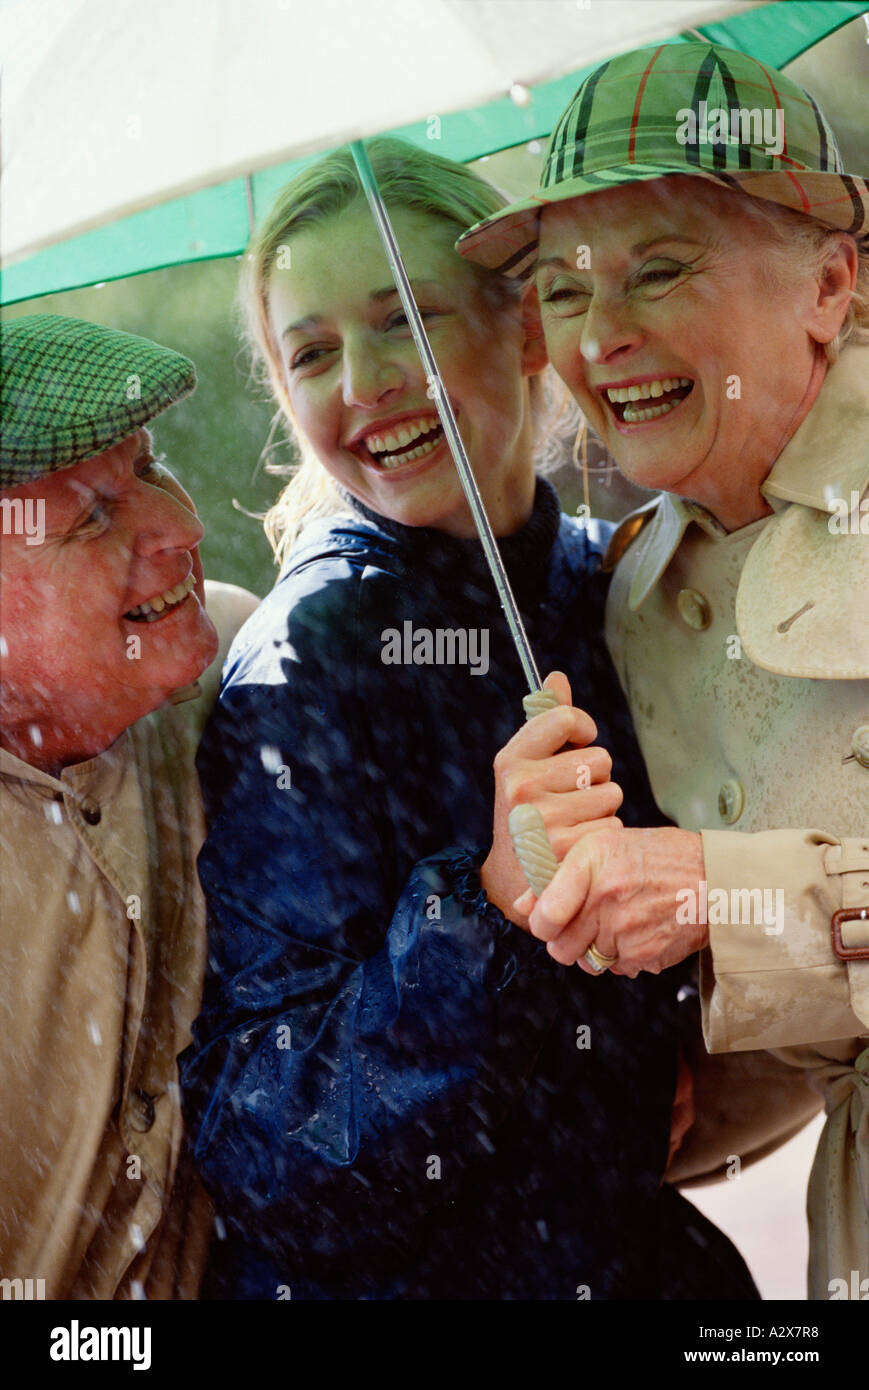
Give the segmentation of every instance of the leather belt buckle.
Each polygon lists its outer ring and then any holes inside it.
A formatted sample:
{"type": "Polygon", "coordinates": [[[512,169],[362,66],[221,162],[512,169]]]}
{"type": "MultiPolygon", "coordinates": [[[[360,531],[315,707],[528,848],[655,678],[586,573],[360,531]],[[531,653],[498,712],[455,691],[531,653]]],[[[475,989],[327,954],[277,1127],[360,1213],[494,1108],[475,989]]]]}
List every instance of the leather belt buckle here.
{"type": "Polygon", "coordinates": [[[856,960],[869,960],[869,906],[844,909],[837,911],[831,919],[831,930],[833,951],[838,958],[845,961],[856,960]],[[846,945],[843,939],[842,930],[843,923],[850,921],[866,921],[866,941],[865,945],[851,946],[846,945]]]}

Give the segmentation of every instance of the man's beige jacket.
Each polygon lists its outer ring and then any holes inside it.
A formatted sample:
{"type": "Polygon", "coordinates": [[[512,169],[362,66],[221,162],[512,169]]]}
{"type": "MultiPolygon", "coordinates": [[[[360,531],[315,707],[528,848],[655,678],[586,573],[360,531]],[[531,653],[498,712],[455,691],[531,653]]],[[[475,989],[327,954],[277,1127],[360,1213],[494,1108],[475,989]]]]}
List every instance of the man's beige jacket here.
{"type": "Polygon", "coordinates": [[[256,605],[252,595],[230,585],[208,585],[208,609],[220,635],[220,652],[202,680],[200,697],[167,706],[135,723],[101,756],[67,768],[55,779],[0,749],[0,1298],[194,1298],[198,1292],[211,1224],[208,1200],[180,1154],[182,1129],[176,1058],[187,1044],[200,1001],[205,955],[205,910],[195,866],[205,827],[193,757],[219,682],[221,664],[234,633],[256,605]]]}
{"type": "MultiPolygon", "coordinates": [[[[869,349],[852,344],[829,370],[813,407],[772,468],[761,490],[774,513],[728,535],[701,507],[666,495],[616,568],[608,604],[607,639],[628,697],[656,800],[680,827],[702,832],[711,945],[701,960],[702,1025],[710,1052],[778,1048],[781,1059],[808,1068],[829,1113],[809,1185],[810,1297],[829,1298],[845,1282],[869,1278],[869,959],[842,959],[834,950],[830,921],[837,910],[869,908],[869,349]]],[[[845,946],[869,945],[869,919],[842,925],[845,946]]],[[[692,910],[687,893],[679,909],[692,910]]]]}

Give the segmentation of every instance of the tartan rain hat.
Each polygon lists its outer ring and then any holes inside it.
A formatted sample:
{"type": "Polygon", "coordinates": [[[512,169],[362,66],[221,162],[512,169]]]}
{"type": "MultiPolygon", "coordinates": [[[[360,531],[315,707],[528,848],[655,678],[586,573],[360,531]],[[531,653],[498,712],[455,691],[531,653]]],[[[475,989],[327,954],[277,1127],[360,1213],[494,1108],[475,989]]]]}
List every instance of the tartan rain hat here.
{"type": "Polygon", "coordinates": [[[457,242],[457,250],[468,259],[515,278],[529,273],[535,263],[541,207],[632,182],[686,173],[780,205],[857,236],[869,230],[869,188],[865,179],[845,173],[832,130],[812,97],[783,74],[744,53],[706,42],[686,42],[636,50],[603,63],[585,79],[558,121],[549,142],[538,193],[473,226],[457,242]]]}
{"type": "Polygon", "coordinates": [[[0,488],[7,488],[72,465],[100,453],[127,438],[165,409],[190,394],[196,387],[195,367],[186,357],[143,338],[70,317],[54,315],[32,315],[2,322],[0,333],[0,488]]]}

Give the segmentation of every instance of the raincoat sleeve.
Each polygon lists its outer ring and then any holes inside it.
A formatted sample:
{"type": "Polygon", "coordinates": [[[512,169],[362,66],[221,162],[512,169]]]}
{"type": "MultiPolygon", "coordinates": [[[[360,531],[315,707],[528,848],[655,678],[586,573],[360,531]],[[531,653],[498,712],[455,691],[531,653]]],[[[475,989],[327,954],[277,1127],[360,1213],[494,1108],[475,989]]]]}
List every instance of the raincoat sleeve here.
{"type": "Polygon", "coordinates": [[[869,1028],[869,960],[840,960],[833,951],[831,921],[837,910],[869,904],[869,840],[839,839],[822,831],[785,829],[748,834],[725,831],[702,831],[708,891],[711,905],[714,890],[766,893],[768,902],[777,908],[765,927],[714,923],[710,914],[710,945],[701,955],[701,995],[704,1033],[710,1052],[773,1048],[863,1036],[869,1028]]]}
{"type": "Polygon", "coordinates": [[[672,1184],[693,1186],[716,1182],[734,1174],[734,1157],[744,1169],[773,1151],[800,1131],[818,1112],[823,1104],[819,1092],[811,1086],[802,1069],[769,1051],[738,1051],[710,1054],[706,1049],[701,1031],[699,1001],[691,987],[683,991],[682,1050],[691,1075],[693,1120],[669,1162],[665,1177],[672,1184]]]}
{"type": "Polygon", "coordinates": [[[503,1117],[531,1067],[556,1003],[553,973],[547,953],[486,900],[477,873],[484,852],[457,843],[396,874],[402,818],[425,810],[390,805],[390,789],[367,744],[367,727],[347,665],[339,682],[325,668],[278,655],[282,678],[276,681],[274,665],[231,659],[221,698],[200,750],[200,765],[211,829],[198,864],[209,907],[209,962],[203,1009],[181,1063],[189,1129],[196,1159],[225,1219],[237,1219],[273,1245],[286,1232],[298,1247],[304,1220],[316,1203],[318,1247],[339,1252],[364,1225],[396,1220],[404,1227],[448,1194],[468,1161],[490,1151],[489,1130],[503,1117]]]}

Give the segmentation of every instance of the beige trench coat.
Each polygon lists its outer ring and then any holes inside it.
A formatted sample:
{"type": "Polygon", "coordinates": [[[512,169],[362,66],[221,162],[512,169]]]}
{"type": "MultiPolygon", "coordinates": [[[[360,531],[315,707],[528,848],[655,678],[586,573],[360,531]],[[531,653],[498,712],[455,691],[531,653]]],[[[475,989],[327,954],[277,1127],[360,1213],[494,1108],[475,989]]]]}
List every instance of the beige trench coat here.
{"type": "MultiPolygon", "coordinates": [[[[657,802],[678,825],[703,834],[711,944],[700,960],[704,1034],[710,1052],[776,1048],[780,1060],[805,1068],[824,1097],[828,1116],[809,1184],[810,1298],[825,1298],[869,1275],[869,959],[843,958],[834,951],[830,920],[839,909],[869,909],[869,498],[860,505],[869,484],[869,347],[851,345],[828,372],[814,406],[771,470],[761,490],[775,513],[729,535],[700,507],[665,494],[618,563],[624,541],[616,532],[611,547],[614,576],[608,604],[607,639],[626,692],[657,802]]],[[[841,926],[846,949],[869,945],[869,922],[850,921],[841,926]]],[[[679,910],[692,910],[686,894],[679,910]]]]}
{"type": "Polygon", "coordinates": [[[203,1189],[179,1158],[182,1128],[176,1057],[190,1040],[190,1027],[199,1007],[205,956],[205,911],[195,865],[205,826],[193,759],[230,640],[257,601],[236,586],[208,585],[208,608],[221,636],[219,656],[201,679],[202,695],[163,708],[133,725],[105,752],[52,778],[0,748],[0,1279],[0,1298],[194,1298],[198,1292],[210,1229],[210,1208],[203,1189]]]}

